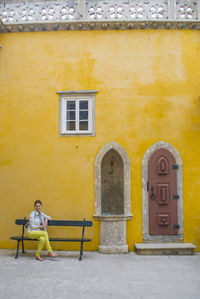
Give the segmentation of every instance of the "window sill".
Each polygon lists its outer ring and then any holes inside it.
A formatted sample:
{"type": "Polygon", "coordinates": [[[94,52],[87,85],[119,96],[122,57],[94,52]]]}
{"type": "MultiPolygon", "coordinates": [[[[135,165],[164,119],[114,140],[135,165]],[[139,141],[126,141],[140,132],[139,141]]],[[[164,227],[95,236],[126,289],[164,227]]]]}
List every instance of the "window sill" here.
{"type": "Polygon", "coordinates": [[[80,137],[78,136],[89,137],[93,137],[97,135],[94,133],[61,133],[60,132],[59,137],[78,137],[76,136],[80,137]]]}

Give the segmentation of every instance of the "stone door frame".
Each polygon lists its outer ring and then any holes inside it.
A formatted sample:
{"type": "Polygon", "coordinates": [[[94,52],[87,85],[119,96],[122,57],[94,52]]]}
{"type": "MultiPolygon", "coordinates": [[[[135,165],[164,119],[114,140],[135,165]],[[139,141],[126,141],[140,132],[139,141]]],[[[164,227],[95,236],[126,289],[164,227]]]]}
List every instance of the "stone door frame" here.
{"type": "Polygon", "coordinates": [[[179,153],[173,146],[168,143],[164,141],[159,141],[151,146],[145,153],[142,162],[142,208],[143,214],[142,219],[143,217],[143,241],[167,242],[174,241],[182,241],[184,232],[183,227],[183,180],[182,161],[181,157],[179,153]],[[149,235],[149,214],[148,193],[147,189],[148,175],[148,163],[151,156],[153,152],[161,148],[167,149],[170,153],[171,152],[175,159],[177,166],[178,164],[177,175],[177,194],[179,195],[178,204],[177,209],[178,207],[178,223],[180,227],[177,235],[149,235]]]}
{"type": "Polygon", "coordinates": [[[95,219],[106,218],[114,218],[112,217],[119,218],[128,219],[132,218],[131,211],[131,188],[130,167],[130,160],[127,153],[122,146],[113,141],[112,141],[107,144],[101,148],[96,157],[95,162],[94,174],[95,176],[95,212],[94,217],[95,219]],[[113,148],[118,154],[119,154],[123,161],[124,173],[124,214],[122,215],[102,215],[101,212],[101,166],[102,160],[106,153],[113,148]]]}

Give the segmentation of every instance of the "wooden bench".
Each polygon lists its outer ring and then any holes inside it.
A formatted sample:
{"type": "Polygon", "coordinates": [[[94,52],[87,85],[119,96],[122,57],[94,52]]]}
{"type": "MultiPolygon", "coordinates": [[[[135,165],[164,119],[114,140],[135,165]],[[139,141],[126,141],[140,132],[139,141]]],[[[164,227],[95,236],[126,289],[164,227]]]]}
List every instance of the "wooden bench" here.
{"type": "MultiPolygon", "coordinates": [[[[79,242],[81,243],[80,250],[80,255],[79,260],[82,260],[83,250],[83,243],[85,242],[89,242],[92,240],[87,238],[84,238],[85,227],[91,227],[93,223],[91,222],[93,221],[86,221],[85,219],[82,221],[60,220],[49,220],[48,222],[48,226],[63,226],[78,227],[82,227],[82,237],[78,238],[49,238],[49,241],[58,242],[79,242]]],[[[24,237],[25,227],[28,221],[25,216],[25,218],[23,219],[16,219],[15,224],[18,225],[22,225],[22,232],[21,236],[13,236],[9,239],[16,240],[17,242],[17,249],[15,258],[18,258],[18,255],[20,242],[22,242],[22,253],[25,253],[24,248],[24,241],[39,241],[36,239],[31,239],[25,236],[24,237]]]]}

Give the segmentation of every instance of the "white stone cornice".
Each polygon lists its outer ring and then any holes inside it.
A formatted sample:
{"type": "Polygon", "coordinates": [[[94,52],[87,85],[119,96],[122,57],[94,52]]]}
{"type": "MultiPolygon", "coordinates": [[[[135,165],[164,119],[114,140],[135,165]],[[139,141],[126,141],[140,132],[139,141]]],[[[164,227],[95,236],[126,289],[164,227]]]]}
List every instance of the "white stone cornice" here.
{"type": "Polygon", "coordinates": [[[15,32],[26,32],[49,31],[74,31],[81,30],[79,31],[90,30],[124,30],[155,29],[177,29],[182,30],[180,29],[187,30],[200,30],[200,21],[180,21],[182,22],[176,21],[153,21],[155,22],[148,21],[138,22],[140,21],[133,22],[123,21],[119,22],[111,21],[107,22],[103,22],[97,21],[99,22],[80,22],[44,23],[22,24],[13,24],[7,25],[3,24],[2,27],[0,24],[0,33],[15,32]]]}
{"type": "Polygon", "coordinates": [[[102,1],[96,0],[67,0],[41,1],[27,0],[24,2],[9,0],[11,1],[0,2],[0,18],[4,24],[5,28],[0,27],[1,32],[19,32],[36,31],[77,30],[89,30],[128,29],[200,29],[200,0],[139,0],[112,0],[110,1],[106,0],[102,1]]]}

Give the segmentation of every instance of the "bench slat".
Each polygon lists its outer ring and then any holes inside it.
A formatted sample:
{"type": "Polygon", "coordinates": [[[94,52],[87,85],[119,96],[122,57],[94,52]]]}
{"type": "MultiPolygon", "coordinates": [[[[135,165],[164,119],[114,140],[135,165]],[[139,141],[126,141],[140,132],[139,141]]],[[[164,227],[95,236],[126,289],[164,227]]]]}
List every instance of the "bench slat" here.
{"type": "Polygon", "coordinates": [[[26,219],[16,219],[15,222],[16,225],[24,225],[29,221],[26,219]]]}
{"type": "Polygon", "coordinates": [[[48,225],[51,226],[85,226],[89,227],[93,225],[92,221],[76,221],[66,220],[68,221],[64,220],[50,220],[49,222],[48,220],[48,225]]]}
{"type": "MultiPolygon", "coordinates": [[[[81,241],[85,242],[89,242],[92,240],[90,239],[73,238],[49,238],[49,241],[59,241],[63,242],[61,241],[68,242],[81,242],[81,241]]],[[[22,240],[22,237],[20,236],[14,236],[9,239],[16,240],[22,240]]],[[[28,241],[38,241],[38,239],[31,239],[27,237],[24,237],[23,240],[28,241]]]]}
{"type": "MultiPolygon", "coordinates": [[[[49,220],[48,222],[48,226],[82,226],[91,227],[93,223],[92,221],[80,221],[64,220],[49,220]]],[[[16,225],[25,225],[27,223],[28,219],[16,219],[15,222],[16,225]]]]}

